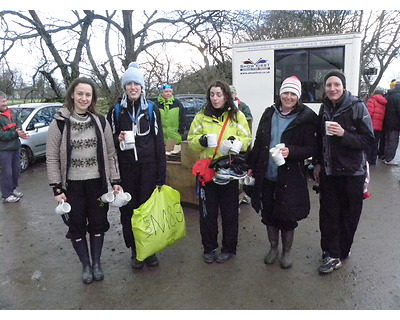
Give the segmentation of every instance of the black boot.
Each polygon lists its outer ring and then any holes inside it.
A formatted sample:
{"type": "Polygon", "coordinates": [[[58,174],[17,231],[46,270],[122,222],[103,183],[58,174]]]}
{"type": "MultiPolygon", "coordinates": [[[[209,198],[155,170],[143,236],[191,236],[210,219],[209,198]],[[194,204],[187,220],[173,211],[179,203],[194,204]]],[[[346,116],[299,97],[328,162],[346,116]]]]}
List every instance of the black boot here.
{"type": "Polygon", "coordinates": [[[75,250],[82,264],[83,269],[82,274],[82,282],[86,284],[89,284],[93,282],[93,278],[92,269],[90,263],[89,252],[86,237],[82,238],[76,239],[71,240],[73,247],[75,250]]]}
{"type": "Polygon", "coordinates": [[[268,239],[270,243],[270,249],[266,256],[265,255],[264,262],[266,264],[273,264],[276,260],[278,256],[279,252],[278,250],[279,240],[279,228],[272,226],[267,226],[267,231],[268,239]]]}
{"type": "Polygon", "coordinates": [[[136,259],[136,250],[133,246],[131,249],[132,256],[131,254],[131,265],[133,269],[138,270],[142,269],[144,267],[145,263],[144,261],[140,261],[136,259]]]}
{"type": "Polygon", "coordinates": [[[104,275],[101,267],[100,258],[102,250],[104,239],[104,233],[100,233],[102,234],[98,234],[90,235],[90,240],[91,252],[93,268],[93,276],[94,280],[99,281],[103,280],[104,279],[104,275]]]}
{"type": "Polygon", "coordinates": [[[293,230],[287,231],[281,231],[282,243],[282,251],[281,260],[280,264],[281,268],[286,269],[292,267],[292,260],[290,256],[290,252],[292,247],[294,236],[294,228],[293,230]]]}

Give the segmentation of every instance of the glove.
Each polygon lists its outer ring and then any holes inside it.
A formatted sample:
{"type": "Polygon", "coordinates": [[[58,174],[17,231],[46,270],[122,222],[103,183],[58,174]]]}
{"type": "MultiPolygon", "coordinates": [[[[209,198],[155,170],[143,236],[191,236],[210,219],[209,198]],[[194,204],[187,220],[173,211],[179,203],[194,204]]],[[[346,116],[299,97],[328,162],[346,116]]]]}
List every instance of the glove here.
{"type": "Polygon", "coordinates": [[[230,138],[229,136],[227,140],[230,140],[233,141],[237,139],[233,136],[230,136],[230,138]]]}
{"type": "Polygon", "coordinates": [[[200,145],[204,147],[207,147],[208,146],[208,142],[207,137],[206,135],[202,135],[199,140],[200,145]]]}

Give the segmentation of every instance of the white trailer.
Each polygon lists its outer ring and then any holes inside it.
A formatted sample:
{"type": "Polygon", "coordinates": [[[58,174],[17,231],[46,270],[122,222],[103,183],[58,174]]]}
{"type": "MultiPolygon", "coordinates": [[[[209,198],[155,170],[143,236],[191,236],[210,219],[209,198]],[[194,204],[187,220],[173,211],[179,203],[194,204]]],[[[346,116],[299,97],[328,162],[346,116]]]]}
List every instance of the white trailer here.
{"type": "Polygon", "coordinates": [[[239,99],[249,105],[253,116],[253,134],[257,128],[259,121],[265,109],[273,104],[279,95],[279,89],[283,80],[293,75],[299,78],[302,83],[302,101],[318,113],[323,91],[323,79],[326,73],[333,69],[340,69],[346,74],[347,88],[353,95],[358,95],[360,67],[361,34],[340,34],[309,37],[290,38],[277,40],[240,43],[233,46],[233,60],[232,64],[233,82],[238,94],[239,99]]]}

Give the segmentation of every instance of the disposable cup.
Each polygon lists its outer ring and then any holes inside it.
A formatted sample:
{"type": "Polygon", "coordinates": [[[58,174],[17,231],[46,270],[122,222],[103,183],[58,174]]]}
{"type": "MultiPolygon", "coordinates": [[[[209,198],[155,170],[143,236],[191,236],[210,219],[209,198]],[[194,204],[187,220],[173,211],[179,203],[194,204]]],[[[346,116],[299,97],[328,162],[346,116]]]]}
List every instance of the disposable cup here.
{"type": "Polygon", "coordinates": [[[125,200],[124,205],[127,205],[132,198],[131,194],[127,192],[124,192],[125,196],[125,200]]]}
{"type": "Polygon", "coordinates": [[[285,158],[284,160],[283,156],[281,152],[281,150],[275,147],[270,149],[270,153],[271,157],[275,163],[279,166],[283,165],[285,162],[285,158]]]}
{"type": "Polygon", "coordinates": [[[126,194],[122,192],[115,194],[115,198],[113,202],[112,202],[114,206],[119,207],[120,207],[124,206],[127,198],[126,194]]]}
{"type": "Polygon", "coordinates": [[[244,179],[244,184],[249,186],[253,186],[255,182],[255,178],[251,176],[246,176],[244,179]]]}

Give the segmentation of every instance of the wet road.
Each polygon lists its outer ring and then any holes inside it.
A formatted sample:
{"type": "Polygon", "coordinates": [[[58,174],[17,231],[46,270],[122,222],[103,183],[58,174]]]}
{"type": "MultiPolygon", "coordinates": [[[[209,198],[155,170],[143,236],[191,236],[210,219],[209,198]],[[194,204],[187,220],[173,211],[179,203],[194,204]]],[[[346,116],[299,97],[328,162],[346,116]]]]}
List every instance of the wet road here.
{"type": "Polygon", "coordinates": [[[294,263],[292,269],[282,270],[278,264],[267,266],[262,262],[268,247],[265,228],[260,222],[260,218],[249,205],[241,204],[239,245],[237,257],[225,264],[205,264],[202,259],[202,250],[199,232],[197,208],[184,207],[187,225],[187,237],[159,254],[160,264],[158,268],[133,271],[130,266],[130,255],[123,243],[117,209],[112,209],[109,214],[111,227],[106,235],[102,258],[105,280],[87,286],[81,283],[81,266],[69,242],[65,237],[66,227],[54,212],[55,203],[47,181],[45,165],[43,161],[36,164],[21,176],[20,189],[25,195],[18,204],[0,204],[0,310],[149,310],[219,310],[223,309],[260,310],[322,310],[326,309],[343,310],[400,310],[400,193],[399,189],[400,167],[391,167],[380,163],[371,168],[370,199],[365,200],[363,213],[355,239],[351,256],[342,268],[327,276],[319,276],[317,269],[320,257],[318,217],[318,200],[315,193],[311,192],[312,210],[309,217],[300,223],[296,233],[292,252],[294,263]]]}

